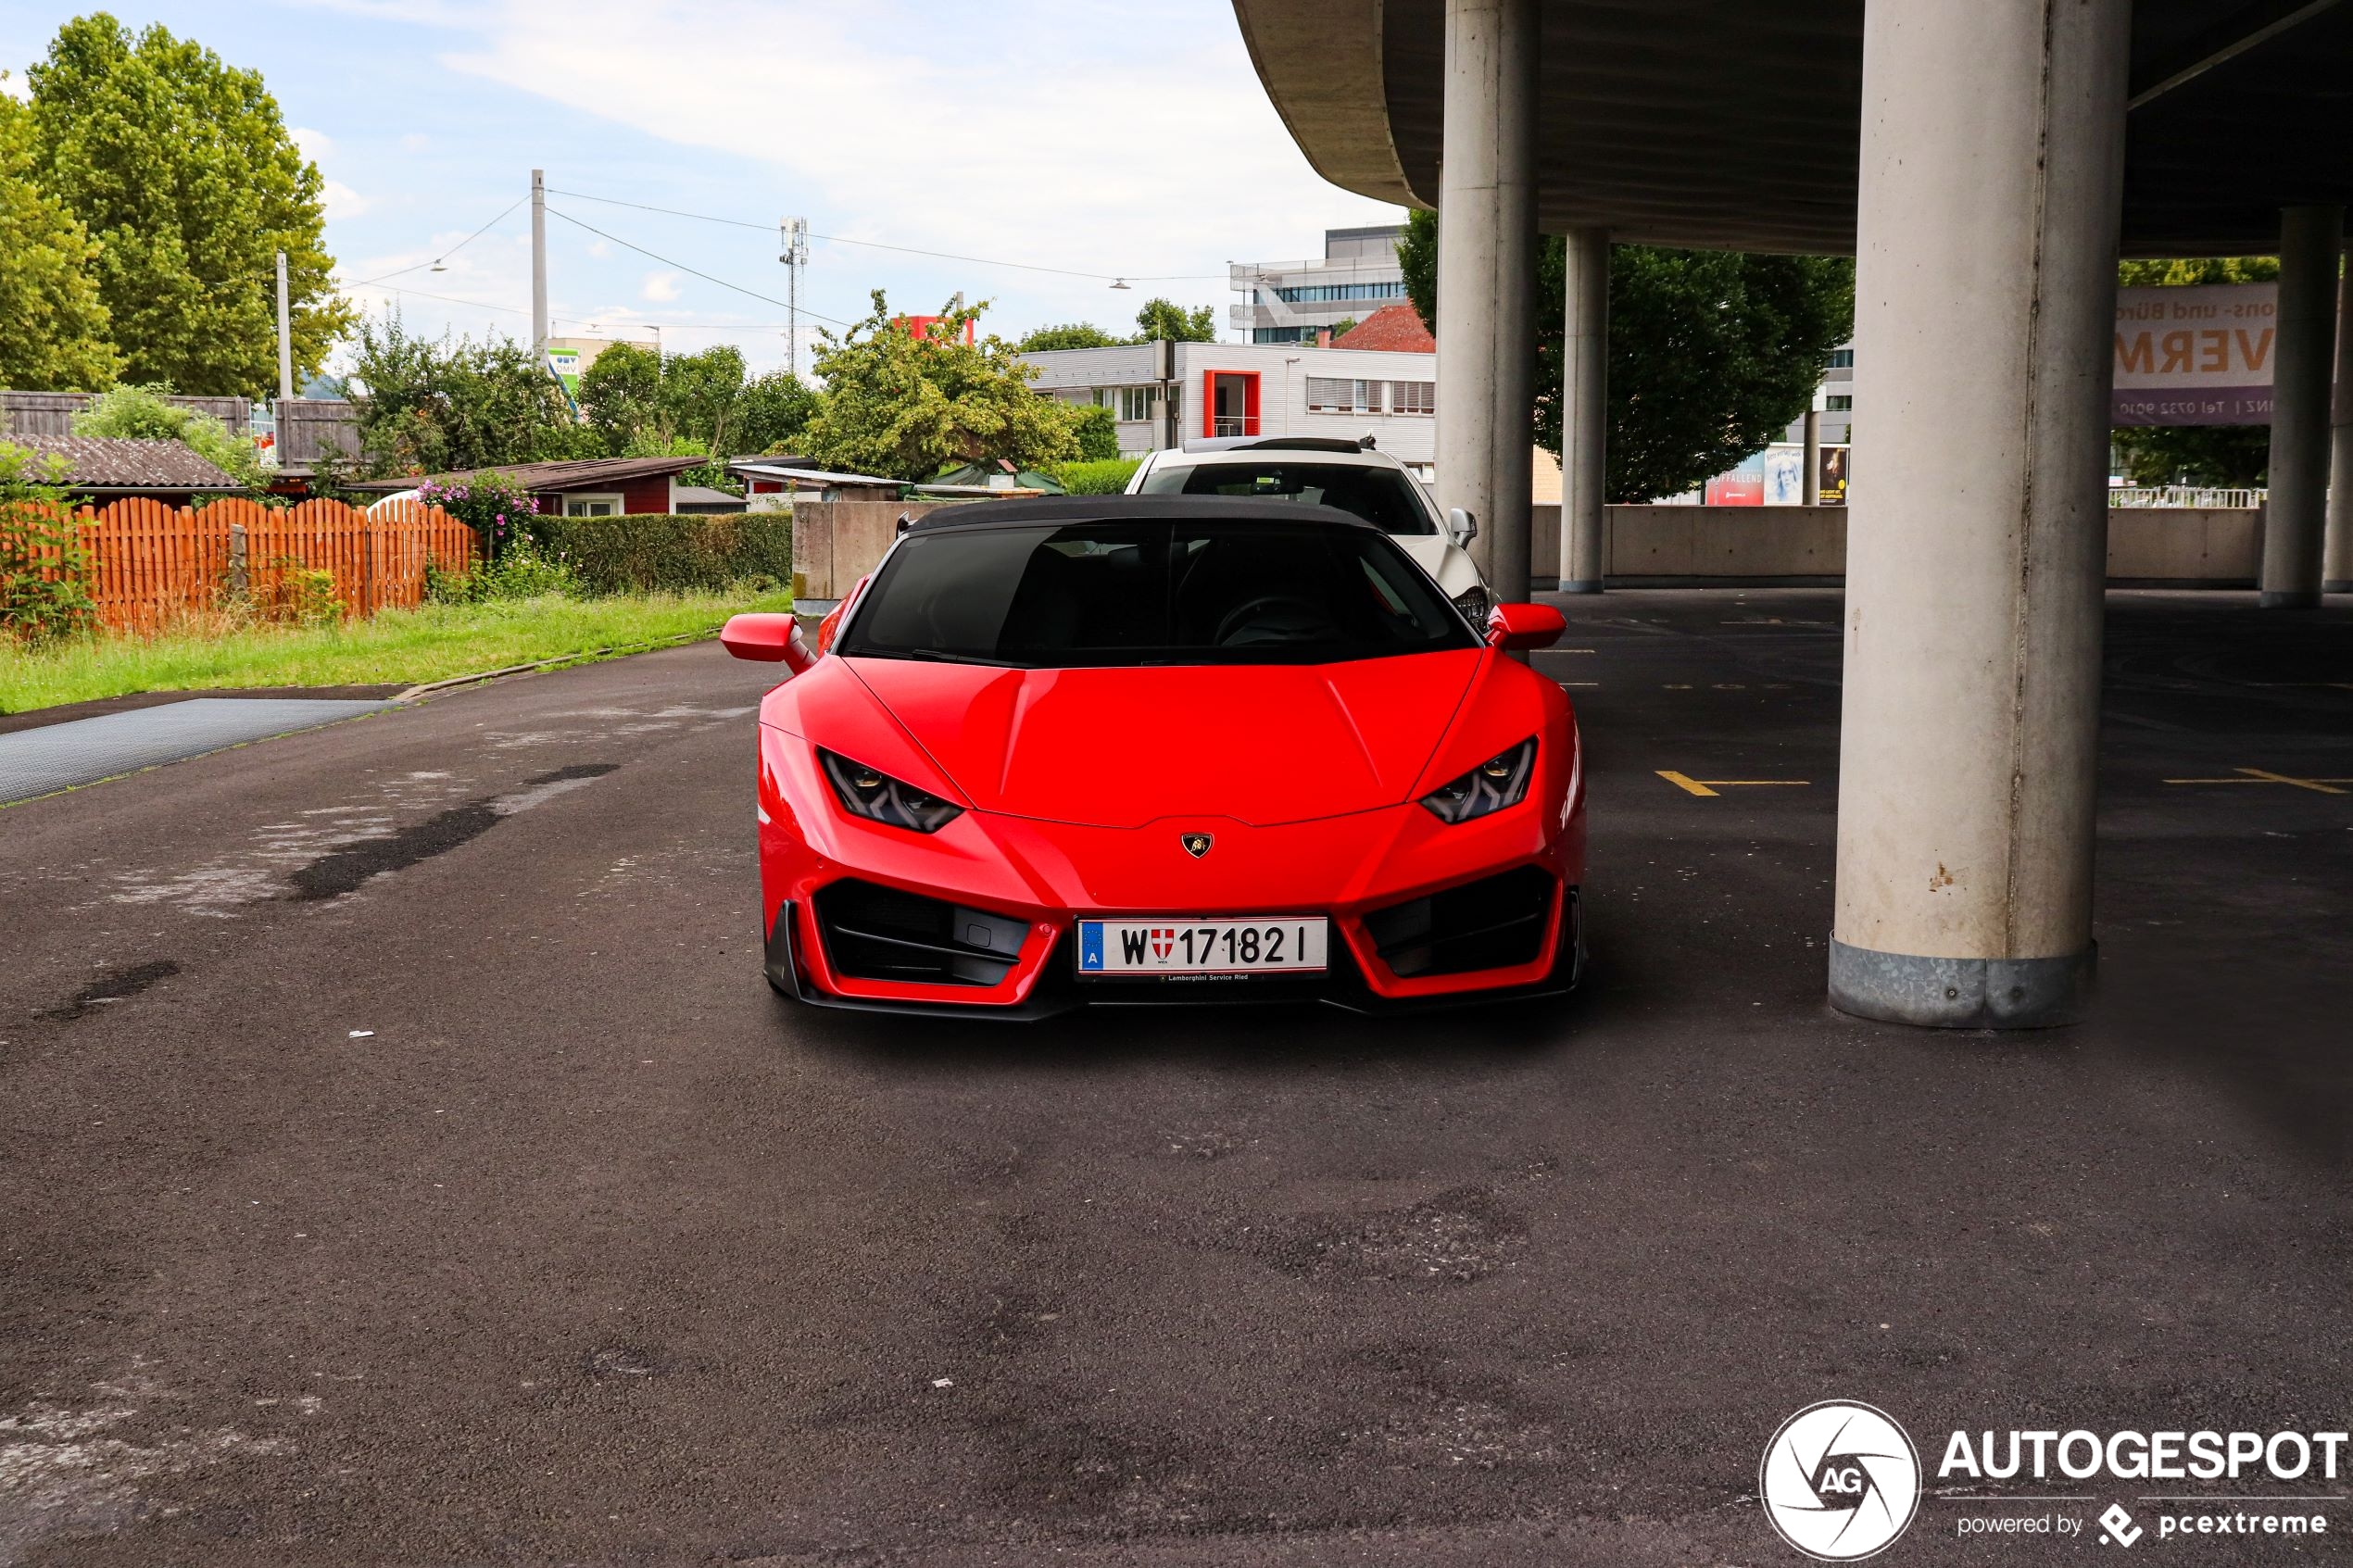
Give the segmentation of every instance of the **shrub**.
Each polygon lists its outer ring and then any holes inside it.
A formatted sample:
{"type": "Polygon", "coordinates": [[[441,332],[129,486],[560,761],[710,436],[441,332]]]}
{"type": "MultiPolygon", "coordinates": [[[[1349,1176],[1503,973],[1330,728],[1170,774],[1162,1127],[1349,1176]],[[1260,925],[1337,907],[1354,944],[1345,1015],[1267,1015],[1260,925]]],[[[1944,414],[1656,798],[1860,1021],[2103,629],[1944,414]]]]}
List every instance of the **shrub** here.
{"type": "Polygon", "coordinates": [[[95,606],[88,592],[94,565],[62,480],[67,465],[62,458],[41,458],[24,448],[0,441],[0,633],[34,645],[89,630],[94,622],[95,606]]]}
{"type": "Polygon", "coordinates": [[[1120,454],[1114,412],[1110,407],[1099,405],[1087,405],[1075,408],[1075,430],[1078,439],[1077,460],[1082,461],[1101,461],[1117,459],[1120,454]]]}
{"type": "Polygon", "coordinates": [[[426,596],[436,603],[478,603],[528,599],[552,596],[577,596],[581,591],[580,581],[562,553],[525,534],[510,540],[497,558],[468,571],[452,571],[429,561],[426,571],[426,596]]]}
{"type": "Polygon", "coordinates": [[[719,592],[751,578],[787,583],[791,575],[791,525],[788,514],[774,512],[739,514],[537,518],[532,527],[543,546],[564,558],[584,593],[719,592]]]}
{"type": "Polygon", "coordinates": [[[271,563],[277,571],[276,583],[265,608],[271,618],[307,627],[320,627],[339,622],[347,606],[337,596],[333,572],[329,569],[308,567],[295,558],[282,556],[271,563]]]}
{"type": "Polygon", "coordinates": [[[1075,495],[1110,495],[1121,493],[1140,465],[1140,458],[1114,458],[1106,460],[1072,462],[1055,465],[1047,470],[1069,493],[1075,495]]]}
{"type": "Polygon", "coordinates": [[[251,440],[212,417],[169,401],[171,388],[166,383],[120,386],[99,395],[69,421],[76,435],[122,439],[177,440],[232,477],[240,486],[258,491],[266,488],[268,477],[251,440]]]}
{"type": "Polygon", "coordinates": [[[515,541],[524,536],[528,522],[536,516],[537,502],[512,475],[493,470],[447,485],[429,480],[418,486],[417,498],[423,503],[434,506],[474,529],[484,560],[495,563],[515,541]]]}

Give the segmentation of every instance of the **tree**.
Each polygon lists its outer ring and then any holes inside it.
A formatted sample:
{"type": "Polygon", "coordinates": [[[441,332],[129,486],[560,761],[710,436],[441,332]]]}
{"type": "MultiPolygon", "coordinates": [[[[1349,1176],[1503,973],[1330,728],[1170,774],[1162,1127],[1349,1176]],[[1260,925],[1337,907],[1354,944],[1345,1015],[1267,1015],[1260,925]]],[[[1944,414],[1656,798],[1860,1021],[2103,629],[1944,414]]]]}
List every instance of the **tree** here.
{"type": "MultiPolygon", "coordinates": [[[[2111,431],[2112,445],[2135,485],[2182,484],[2250,488],[2267,483],[2270,431],[2266,424],[2196,427],[2126,427],[2111,431]]],[[[2280,270],[2276,257],[2123,260],[2118,268],[2121,286],[2163,286],[2275,281],[2280,270]]]]}
{"type": "Polygon", "coordinates": [[[508,338],[421,338],[407,333],[398,316],[362,321],[349,380],[356,384],[362,473],[381,477],[465,470],[534,461],[599,455],[597,434],[576,421],[560,384],[529,347],[508,338]]]}
{"type": "Polygon", "coordinates": [[[201,411],[170,402],[169,385],[122,385],[102,394],[70,420],[73,434],[106,438],[179,441],[249,490],[265,489],[268,479],[250,437],[201,411]]]}
{"type": "Polygon", "coordinates": [[[1146,302],[1136,316],[1139,332],[1128,342],[1138,344],[1158,341],[1196,342],[1215,342],[1216,334],[1214,307],[1204,305],[1189,312],[1165,298],[1156,297],[1146,302]]]}
{"type": "Polygon", "coordinates": [[[120,360],[108,338],[109,317],[91,275],[98,249],[79,220],[32,182],[35,149],[31,112],[7,94],[0,79],[0,384],[26,390],[95,390],[112,383],[120,360]]]}
{"type": "MultiPolygon", "coordinates": [[[[1850,259],[1755,255],[1615,245],[1611,255],[1606,498],[1614,502],[1637,502],[1684,492],[1768,445],[1808,408],[1832,349],[1852,333],[1854,266],[1850,259]]],[[[1537,256],[1537,362],[1529,435],[1535,444],[1557,450],[1560,439],[1566,249],[1563,239],[1542,238],[1537,256]]],[[[1398,245],[1407,293],[1426,324],[1436,329],[1437,216],[1415,211],[1398,245]]]]}
{"type": "Polygon", "coordinates": [[[1330,331],[1331,337],[1335,342],[1354,329],[1360,323],[1354,317],[1346,317],[1332,324],[1330,331]]]}
{"type": "Polygon", "coordinates": [[[270,386],[275,378],[274,251],[287,252],[292,299],[293,356],[299,378],[314,373],[356,317],[332,284],[333,258],[324,251],[321,175],[296,147],[258,72],[228,67],[212,52],[152,25],[136,38],[110,15],[97,13],[67,22],[30,73],[34,181],[78,218],[99,245],[92,270],[127,377],[201,395],[250,395],[270,386]]]}
{"type": "Polygon", "coordinates": [[[1127,341],[1091,324],[1075,322],[1035,328],[1018,341],[1017,347],[1022,353],[1069,349],[1119,346],[1127,341]]]}
{"type": "Polygon", "coordinates": [[[806,383],[784,370],[773,370],[748,383],[738,399],[734,415],[733,444],[736,454],[780,453],[799,439],[820,403],[819,394],[806,383]]]}
{"type": "Polygon", "coordinates": [[[645,439],[661,437],[666,420],[662,401],[662,360],[657,350],[628,343],[614,343],[601,349],[579,376],[578,398],[582,413],[606,455],[625,455],[645,439]]]}
{"type": "Polygon", "coordinates": [[[1019,468],[1038,469],[1078,456],[1075,409],[1059,400],[1039,395],[1027,384],[1036,372],[1020,360],[1014,345],[990,333],[973,345],[963,342],[965,328],[988,305],[948,304],[932,332],[919,340],[894,321],[882,290],[872,293],[873,313],[838,338],[824,332],[815,358],[828,391],[802,436],[812,458],[829,468],[912,480],[925,478],[951,463],[1010,460],[1019,468]]]}
{"type": "Polygon", "coordinates": [[[1120,457],[1115,416],[1111,407],[1099,405],[1073,405],[1074,431],[1078,445],[1077,458],[1082,461],[1100,461],[1115,459],[1120,457]]]}

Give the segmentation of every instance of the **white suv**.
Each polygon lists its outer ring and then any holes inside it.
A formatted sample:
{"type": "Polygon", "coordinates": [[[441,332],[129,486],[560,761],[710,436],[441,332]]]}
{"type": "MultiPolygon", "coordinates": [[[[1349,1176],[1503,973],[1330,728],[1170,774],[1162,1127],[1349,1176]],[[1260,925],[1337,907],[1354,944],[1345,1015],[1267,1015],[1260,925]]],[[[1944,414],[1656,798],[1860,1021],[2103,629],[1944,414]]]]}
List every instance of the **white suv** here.
{"type": "Polygon", "coordinates": [[[1392,456],[1339,439],[1301,436],[1227,439],[1150,454],[1126,487],[1130,495],[1214,495],[1324,504],[1363,517],[1390,533],[1476,627],[1485,628],[1491,601],[1487,584],[1463,546],[1475,535],[1476,524],[1465,512],[1444,519],[1418,480],[1392,456]]]}

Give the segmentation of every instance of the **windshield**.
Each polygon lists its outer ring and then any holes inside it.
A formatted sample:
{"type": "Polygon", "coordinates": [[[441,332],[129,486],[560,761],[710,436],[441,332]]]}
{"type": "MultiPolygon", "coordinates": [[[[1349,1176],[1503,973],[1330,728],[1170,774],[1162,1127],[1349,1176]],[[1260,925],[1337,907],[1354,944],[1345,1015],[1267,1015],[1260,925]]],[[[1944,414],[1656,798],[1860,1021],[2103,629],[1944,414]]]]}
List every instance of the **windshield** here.
{"type": "Polygon", "coordinates": [[[1139,493],[1235,496],[1264,500],[1290,500],[1330,506],[1360,517],[1392,535],[1428,535],[1438,530],[1407,474],[1390,467],[1281,459],[1243,461],[1217,461],[1157,468],[1147,475],[1139,493]]]}
{"type": "Polygon", "coordinates": [[[1073,524],[952,527],[910,534],[891,552],[844,632],[840,654],[1049,668],[1167,664],[1322,663],[1479,646],[1471,630],[1409,558],[1379,533],[1342,525],[1306,522],[1111,521],[1073,524]]]}

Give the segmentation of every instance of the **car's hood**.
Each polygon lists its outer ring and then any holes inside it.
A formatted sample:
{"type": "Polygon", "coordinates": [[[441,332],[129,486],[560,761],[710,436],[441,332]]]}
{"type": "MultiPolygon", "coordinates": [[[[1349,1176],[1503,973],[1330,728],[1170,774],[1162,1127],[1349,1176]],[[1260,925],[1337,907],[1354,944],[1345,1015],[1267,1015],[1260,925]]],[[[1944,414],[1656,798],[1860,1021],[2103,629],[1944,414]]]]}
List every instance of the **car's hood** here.
{"type": "Polygon", "coordinates": [[[1406,552],[1451,599],[1481,583],[1476,567],[1466,553],[1453,545],[1450,537],[1441,533],[1390,535],[1391,541],[1406,552]]]}
{"type": "Polygon", "coordinates": [[[1134,827],[1164,818],[1222,816],[1262,826],[1332,816],[1403,801],[1453,719],[1485,653],[1466,649],[1329,665],[1099,669],[1028,671],[875,659],[845,661],[978,809],[1089,825],[1134,827]]]}

